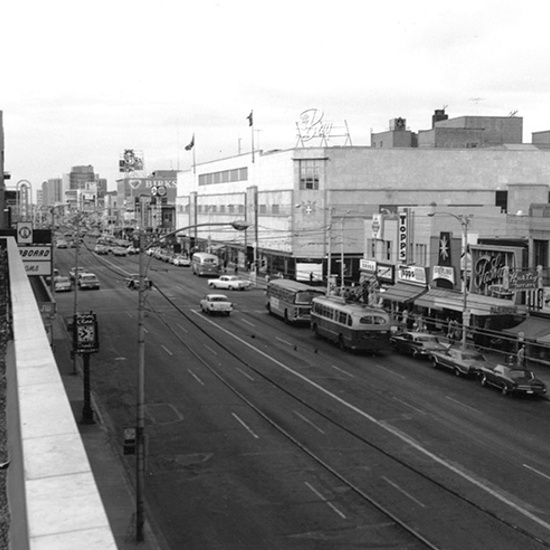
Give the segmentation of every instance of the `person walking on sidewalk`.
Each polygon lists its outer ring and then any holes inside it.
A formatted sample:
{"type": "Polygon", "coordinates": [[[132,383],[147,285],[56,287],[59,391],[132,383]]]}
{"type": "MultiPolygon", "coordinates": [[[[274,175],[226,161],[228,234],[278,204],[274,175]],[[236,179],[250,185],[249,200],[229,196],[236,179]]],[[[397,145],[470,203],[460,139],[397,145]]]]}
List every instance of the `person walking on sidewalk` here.
{"type": "Polygon", "coordinates": [[[517,364],[518,368],[524,368],[525,364],[525,345],[522,344],[519,349],[517,353],[517,364]]]}

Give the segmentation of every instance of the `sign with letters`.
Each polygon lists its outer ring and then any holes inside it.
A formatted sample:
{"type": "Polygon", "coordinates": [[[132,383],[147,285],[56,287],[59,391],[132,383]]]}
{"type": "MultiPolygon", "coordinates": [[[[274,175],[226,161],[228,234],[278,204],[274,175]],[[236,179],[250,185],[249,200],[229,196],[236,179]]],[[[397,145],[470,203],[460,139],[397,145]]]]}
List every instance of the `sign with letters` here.
{"type": "Polygon", "coordinates": [[[51,276],[52,260],[52,246],[48,244],[49,245],[24,245],[18,247],[20,256],[24,264],[27,275],[51,276]]]}

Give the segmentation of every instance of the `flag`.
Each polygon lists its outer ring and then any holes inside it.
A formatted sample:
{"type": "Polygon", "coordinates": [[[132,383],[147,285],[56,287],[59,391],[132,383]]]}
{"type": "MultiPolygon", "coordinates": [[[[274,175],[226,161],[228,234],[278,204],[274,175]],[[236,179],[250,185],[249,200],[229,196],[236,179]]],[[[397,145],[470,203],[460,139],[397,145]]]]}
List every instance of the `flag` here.
{"type": "Polygon", "coordinates": [[[253,126],[253,113],[252,109],[250,113],[246,118],[248,119],[249,125],[249,126],[253,126]]]}
{"type": "Polygon", "coordinates": [[[185,150],[188,151],[192,150],[194,146],[194,133],[192,139],[190,142],[186,147],[185,145],[185,150]]]}

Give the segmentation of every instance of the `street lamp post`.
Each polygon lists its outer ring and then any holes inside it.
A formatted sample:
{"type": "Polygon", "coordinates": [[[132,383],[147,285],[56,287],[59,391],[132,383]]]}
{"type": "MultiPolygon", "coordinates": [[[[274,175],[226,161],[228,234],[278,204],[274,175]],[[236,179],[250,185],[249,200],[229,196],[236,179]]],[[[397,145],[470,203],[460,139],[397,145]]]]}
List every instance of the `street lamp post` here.
{"type": "Polygon", "coordinates": [[[146,250],[159,244],[178,233],[186,230],[209,226],[229,226],[238,231],[245,231],[249,226],[246,222],[240,221],[232,222],[219,222],[195,224],[180,228],[163,236],[146,246],[144,231],[140,228],[139,247],[139,278],[138,301],[138,360],[136,406],[136,433],[135,437],[136,455],[136,541],[140,542],[144,540],[144,501],[143,497],[145,454],[145,389],[145,332],[144,327],[145,305],[145,282],[146,272],[144,256],[146,250]]]}
{"type": "Polygon", "coordinates": [[[463,237],[462,255],[464,259],[463,290],[463,309],[462,316],[463,326],[461,342],[462,349],[465,349],[467,344],[467,325],[469,325],[468,296],[467,273],[468,275],[468,229],[470,220],[470,216],[462,214],[458,215],[450,212],[434,212],[427,215],[431,217],[437,215],[435,214],[447,215],[452,217],[459,221],[462,227],[463,237]]]}

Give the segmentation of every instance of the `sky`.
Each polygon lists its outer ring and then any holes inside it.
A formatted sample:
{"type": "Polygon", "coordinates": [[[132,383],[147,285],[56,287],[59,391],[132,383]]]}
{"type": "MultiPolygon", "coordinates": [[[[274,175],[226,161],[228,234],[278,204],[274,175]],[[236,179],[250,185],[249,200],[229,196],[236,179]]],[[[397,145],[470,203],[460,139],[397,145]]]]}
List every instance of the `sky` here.
{"type": "MultiPolygon", "coordinates": [[[[371,2],[367,0],[279,0],[275,2],[255,0],[96,0],[90,3],[62,0],[20,0],[3,4],[0,16],[0,109],[4,112],[5,170],[11,173],[10,188],[23,178],[31,183],[34,194],[44,181],[70,172],[72,166],[91,165],[112,191],[119,177],[118,162],[125,148],[143,152],[146,172],[191,169],[194,154],[184,149],[195,135],[194,157],[197,164],[251,150],[253,128],[256,150],[287,149],[297,145],[297,126],[302,112],[314,108],[323,113],[323,121],[333,123],[333,134],[343,133],[346,124],[353,145],[370,146],[370,132],[387,131],[390,119],[403,117],[412,131],[430,129],[433,110],[445,108],[450,118],[467,115],[506,116],[513,112],[523,118],[524,142],[531,142],[531,132],[550,130],[550,50],[547,43],[549,10],[547,1],[467,0],[456,2],[431,0],[371,2]],[[249,128],[247,116],[253,111],[254,126],[249,128]]],[[[335,145],[344,144],[343,139],[332,139],[335,145]]]]}

